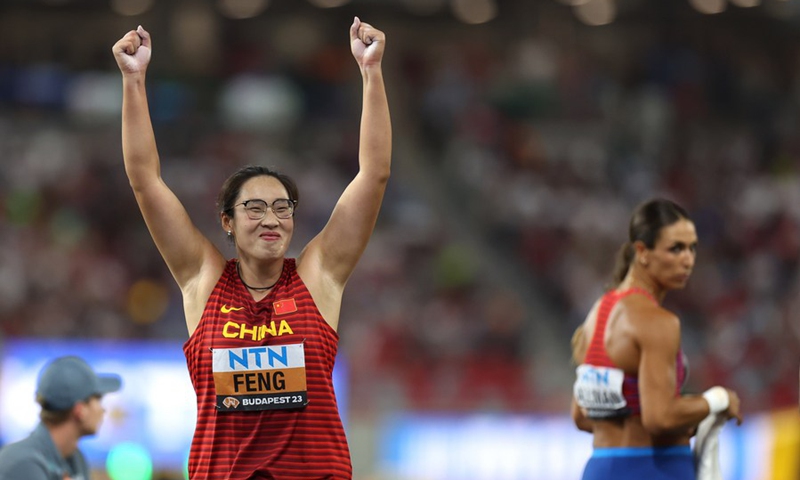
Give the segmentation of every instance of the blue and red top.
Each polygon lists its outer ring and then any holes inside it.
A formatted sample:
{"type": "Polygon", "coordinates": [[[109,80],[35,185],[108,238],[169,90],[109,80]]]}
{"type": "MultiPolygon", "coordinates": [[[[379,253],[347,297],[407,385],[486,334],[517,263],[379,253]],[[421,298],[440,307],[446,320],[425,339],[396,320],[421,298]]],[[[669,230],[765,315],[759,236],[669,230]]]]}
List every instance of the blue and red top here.
{"type": "MultiPolygon", "coordinates": [[[[585,364],[600,367],[618,368],[607,354],[604,344],[606,326],[611,312],[618,301],[632,294],[639,294],[644,295],[657,304],[656,299],[646,290],[639,288],[632,288],[627,290],[617,291],[609,291],[602,297],[597,315],[595,328],[584,359],[585,364]]],[[[625,372],[623,383],[623,395],[626,401],[626,407],[612,416],[615,417],[641,414],[638,383],[638,376],[625,372]]],[[[680,395],[680,391],[686,379],[687,370],[683,353],[679,350],[676,360],[676,396],[680,395]]],[[[607,415],[602,418],[609,418],[607,415]]]]}

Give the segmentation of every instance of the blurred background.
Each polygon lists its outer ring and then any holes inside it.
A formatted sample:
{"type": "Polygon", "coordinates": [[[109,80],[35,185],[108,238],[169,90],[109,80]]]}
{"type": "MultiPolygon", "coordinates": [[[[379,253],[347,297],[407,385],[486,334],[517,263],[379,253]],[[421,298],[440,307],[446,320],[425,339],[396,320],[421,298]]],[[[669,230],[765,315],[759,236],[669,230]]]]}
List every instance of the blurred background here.
{"type": "Polygon", "coordinates": [[[626,239],[629,214],[639,202],[660,194],[689,209],[701,237],[697,265],[687,290],[670,294],[665,304],[681,317],[683,347],[690,361],[689,393],[720,383],[738,391],[748,419],[742,428],[726,427],[722,453],[726,479],[800,479],[800,419],[797,414],[800,337],[800,0],[1,0],[0,5],[0,325],[1,329],[0,436],[4,443],[23,437],[35,424],[34,377],[46,358],[60,352],[83,354],[97,369],[122,372],[128,388],[105,399],[109,413],[100,436],[85,441],[97,479],[182,479],[196,408],[181,349],[186,337],[180,294],[145,228],[123,171],[120,140],[121,79],[110,46],[139,23],[152,33],[154,50],[148,77],[150,105],[165,177],[196,223],[228,255],[233,255],[220,227],[214,201],[224,179],[243,164],[274,166],[296,178],[301,193],[292,256],[324,225],[337,198],[357,169],[361,79],[349,50],[348,31],[354,14],[386,32],[385,74],[394,128],[393,175],[374,237],[347,287],[342,313],[336,383],[358,480],[578,479],[591,450],[591,436],[577,432],[567,418],[573,375],[569,349],[570,336],[608,283],[616,251],[626,239]]]}

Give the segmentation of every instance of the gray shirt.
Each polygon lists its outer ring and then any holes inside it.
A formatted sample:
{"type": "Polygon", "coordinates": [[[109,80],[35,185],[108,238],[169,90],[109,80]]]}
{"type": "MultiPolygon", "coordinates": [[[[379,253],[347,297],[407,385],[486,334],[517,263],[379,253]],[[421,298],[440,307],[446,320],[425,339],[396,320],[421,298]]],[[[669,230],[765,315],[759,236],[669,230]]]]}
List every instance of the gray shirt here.
{"type": "Polygon", "coordinates": [[[77,449],[73,455],[65,458],[60,455],[46,427],[41,422],[28,437],[20,441],[6,445],[0,451],[0,480],[90,480],[90,474],[87,462],[82,453],[77,449]]]}

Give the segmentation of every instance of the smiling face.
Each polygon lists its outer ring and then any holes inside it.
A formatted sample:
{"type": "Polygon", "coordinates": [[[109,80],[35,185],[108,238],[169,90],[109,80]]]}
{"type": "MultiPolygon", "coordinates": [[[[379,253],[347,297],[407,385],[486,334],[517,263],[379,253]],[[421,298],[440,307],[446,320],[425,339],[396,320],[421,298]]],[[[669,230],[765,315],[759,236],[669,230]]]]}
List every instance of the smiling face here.
{"type": "Polygon", "coordinates": [[[681,219],[676,222],[661,229],[658,237],[652,249],[647,249],[640,241],[637,247],[637,259],[656,283],[666,290],[680,289],[685,287],[692,272],[696,257],[696,251],[698,240],[694,223],[685,219],[681,219]]]}
{"type": "Polygon", "coordinates": [[[230,232],[234,238],[239,256],[252,257],[267,259],[282,258],[287,252],[293,232],[294,218],[282,219],[277,217],[270,207],[261,219],[250,219],[242,202],[250,200],[263,200],[270,206],[276,199],[288,199],[289,195],[282,182],[273,176],[261,175],[250,178],[243,184],[237,197],[231,216],[223,214],[222,219],[222,225],[225,230],[230,232]]]}

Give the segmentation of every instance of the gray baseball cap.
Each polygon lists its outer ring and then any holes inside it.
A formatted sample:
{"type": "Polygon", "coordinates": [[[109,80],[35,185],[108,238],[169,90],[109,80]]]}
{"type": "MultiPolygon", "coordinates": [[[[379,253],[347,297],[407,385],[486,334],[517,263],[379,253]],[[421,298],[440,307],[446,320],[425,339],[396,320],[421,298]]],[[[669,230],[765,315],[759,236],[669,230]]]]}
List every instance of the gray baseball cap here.
{"type": "Polygon", "coordinates": [[[97,374],[85,360],[76,356],[63,356],[50,361],[42,370],[39,376],[36,394],[41,398],[43,406],[48,410],[59,411],[69,410],[78,402],[87,400],[94,395],[102,395],[119,390],[122,382],[120,376],[115,374],[97,374]]]}

